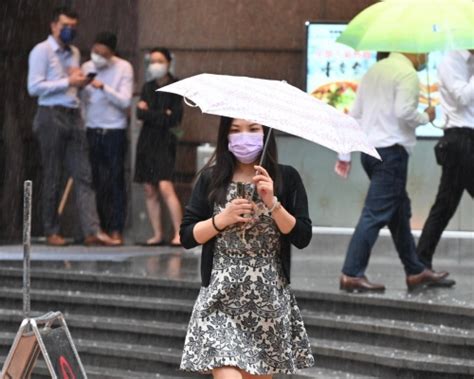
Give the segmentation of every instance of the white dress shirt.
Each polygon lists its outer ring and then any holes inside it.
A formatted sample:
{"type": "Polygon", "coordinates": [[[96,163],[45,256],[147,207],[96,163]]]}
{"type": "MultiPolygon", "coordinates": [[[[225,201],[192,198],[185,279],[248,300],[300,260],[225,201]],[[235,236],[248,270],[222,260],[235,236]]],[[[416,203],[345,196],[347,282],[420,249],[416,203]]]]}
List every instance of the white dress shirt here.
{"type": "Polygon", "coordinates": [[[91,60],[83,64],[82,69],[85,75],[91,72],[96,72],[97,74],[95,78],[104,84],[104,89],[97,89],[90,85],[86,86],[83,90],[81,95],[85,116],[85,123],[87,128],[118,129],[125,129],[127,126],[127,109],[130,107],[133,93],[133,69],[130,63],[120,58],[113,56],[106,67],[98,69],[91,60]]]}
{"type": "Polygon", "coordinates": [[[474,55],[465,49],[460,51],[451,51],[446,54],[438,67],[438,74],[440,82],[440,91],[441,105],[447,121],[447,127],[467,127],[474,128],[474,55]]]}
{"type": "MultiPolygon", "coordinates": [[[[358,88],[355,102],[350,113],[359,123],[365,132],[370,143],[377,148],[389,147],[398,144],[403,146],[410,153],[416,143],[415,127],[429,123],[429,116],[424,112],[417,111],[419,99],[420,85],[417,73],[411,61],[401,53],[391,53],[388,58],[382,60],[373,65],[363,77],[358,88]]],[[[350,161],[350,154],[339,154],[339,160],[350,161]]]]}

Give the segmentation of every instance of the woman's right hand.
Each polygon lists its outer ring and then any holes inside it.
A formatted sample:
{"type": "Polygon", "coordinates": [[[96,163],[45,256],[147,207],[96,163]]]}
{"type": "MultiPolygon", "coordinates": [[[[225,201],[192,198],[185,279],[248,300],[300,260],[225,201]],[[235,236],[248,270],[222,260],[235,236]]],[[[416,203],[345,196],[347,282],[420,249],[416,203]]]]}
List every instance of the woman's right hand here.
{"type": "Polygon", "coordinates": [[[351,162],[344,161],[340,160],[337,160],[337,161],[334,168],[335,173],[345,179],[347,179],[349,176],[351,169],[351,162]]]}
{"type": "Polygon", "coordinates": [[[236,223],[246,223],[252,220],[252,217],[242,217],[242,215],[249,215],[253,214],[254,210],[254,204],[247,199],[237,198],[228,203],[223,211],[215,216],[216,223],[219,228],[225,228],[236,223]]]}

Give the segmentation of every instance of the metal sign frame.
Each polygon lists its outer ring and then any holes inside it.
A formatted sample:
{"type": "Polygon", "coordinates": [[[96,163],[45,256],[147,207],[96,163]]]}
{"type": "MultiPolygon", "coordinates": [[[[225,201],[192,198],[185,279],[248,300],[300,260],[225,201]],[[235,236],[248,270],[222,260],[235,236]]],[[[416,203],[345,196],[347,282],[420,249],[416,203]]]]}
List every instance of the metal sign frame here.
{"type": "Polygon", "coordinates": [[[3,379],[30,379],[40,353],[43,357],[52,379],[59,379],[55,371],[54,366],[43,339],[43,335],[54,329],[54,324],[64,328],[69,343],[71,347],[83,378],[87,379],[87,375],[83,366],[64,318],[61,312],[50,312],[42,316],[36,318],[24,319],[20,326],[4,365],[0,378],[3,379]]]}

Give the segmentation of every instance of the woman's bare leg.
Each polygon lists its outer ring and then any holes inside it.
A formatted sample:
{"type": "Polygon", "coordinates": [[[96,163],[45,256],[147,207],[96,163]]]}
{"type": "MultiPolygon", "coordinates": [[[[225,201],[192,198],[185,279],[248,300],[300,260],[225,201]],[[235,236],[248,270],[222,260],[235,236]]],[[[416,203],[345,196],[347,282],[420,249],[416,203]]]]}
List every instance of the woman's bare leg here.
{"type": "Polygon", "coordinates": [[[145,183],[144,185],[145,201],[149,219],[154,233],[153,237],[146,241],[150,244],[160,242],[163,238],[162,234],[161,209],[159,202],[158,195],[158,190],[157,186],[149,183],[145,183]]]}
{"type": "Polygon", "coordinates": [[[164,201],[169,209],[172,222],[174,229],[174,236],[170,243],[175,244],[179,244],[180,242],[179,232],[180,226],[182,219],[182,212],[181,205],[174,189],[173,183],[170,181],[160,181],[159,185],[159,189],[164,201]]]}
{"type": "Polygon", "coordinates": [[[243,379],[241,372],[242,371],[237,368],[233,367],[223,367],[214,369],[213,370],[212,374],[214,379],[243,379]]]}
{"type": "Polygon", "coordinates": [[[223,367],[221,368],[217,368],[213,370],[213,378],[216,379],[272,379],[272,375],[253,375],[234,367],[223,367]]]}

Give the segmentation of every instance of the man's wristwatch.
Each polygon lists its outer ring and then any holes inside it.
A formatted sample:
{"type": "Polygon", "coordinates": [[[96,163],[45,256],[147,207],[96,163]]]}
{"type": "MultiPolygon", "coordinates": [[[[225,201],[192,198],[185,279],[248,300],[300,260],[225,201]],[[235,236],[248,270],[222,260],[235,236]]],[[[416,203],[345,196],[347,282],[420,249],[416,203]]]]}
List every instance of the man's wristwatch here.
{"type": "Polygon", "coordinates": [[[277,197],[275,195],[273,198],[273,205],[269,210],[270,214],[271,213],[280,208],[281,207],[281,203],[279,202],[277,197]]]}

